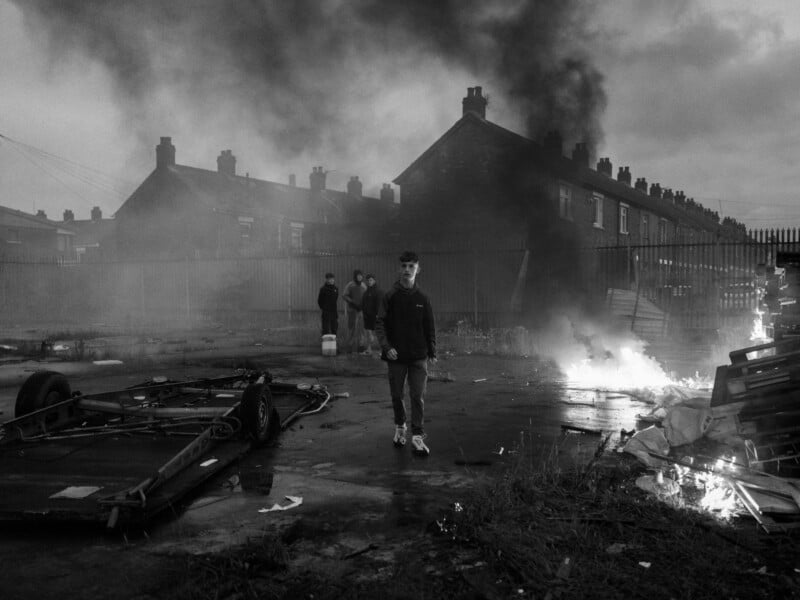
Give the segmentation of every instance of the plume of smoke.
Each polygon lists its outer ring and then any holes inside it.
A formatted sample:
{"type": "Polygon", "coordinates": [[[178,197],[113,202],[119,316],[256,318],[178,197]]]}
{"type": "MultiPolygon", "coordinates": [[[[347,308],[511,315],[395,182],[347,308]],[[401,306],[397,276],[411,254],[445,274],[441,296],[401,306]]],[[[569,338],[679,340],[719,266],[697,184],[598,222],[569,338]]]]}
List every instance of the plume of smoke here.
{"type": "Polygon", "coordinates": [[[396,174],[418,153],[432,125],[443,131],[458,115],[453,95],[473,82],[486,83],[511,112],[521,116],[529,135],[538,139],[544,131],[557,127],[568,141],[585,141],[593,148],[601,136],[599,117],[606,102],[601,77],[581,45],[589,37],[583,5],[577,0],[446,0],[442,2],[374,0],[317,0],[220,2],[216,0],[145,0],[133,3],[122,0],[15,0],[33,29],[45,31],[53,57],[77,52],[105,65],[115,81],[118,97],[147,149],[160,133],[192,132],[188,143],[210,156],[233,137],[264,159],[336,161],[344,167],[361,166],[390,175],[396,174]],[[403,142],[414,143],[410,150],[392,149],[403,142]],[[152,131],[167,124],[173,131],[152,131]]]}

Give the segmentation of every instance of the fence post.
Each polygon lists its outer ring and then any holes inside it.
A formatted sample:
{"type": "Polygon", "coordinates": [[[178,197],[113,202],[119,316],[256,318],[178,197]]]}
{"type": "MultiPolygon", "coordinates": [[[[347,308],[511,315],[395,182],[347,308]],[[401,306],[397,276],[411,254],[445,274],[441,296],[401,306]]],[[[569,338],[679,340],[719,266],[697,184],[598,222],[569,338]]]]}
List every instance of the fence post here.
{"type": "Polygon", "coordinates": [[[291,324],[292,320],[292,314],[293,306],[292,308],[293,285],[293,269],[291,249],[287,254],[287,262],[286,260],[288,275],[288,303],[287,308],[288,316],[288,320],[291,324]]]}
{"type": "Polygon", "coordinates": [[[473,256],[473,303],[474,323],[477,330],[478,327],[478,279],[477,256],[477,252],[473,250],[472,258],[473,256]]]}
{"type": "Polygon", "coordinates": [[[187,256],[185,260],[185,303],[186,317],[187,327],[189,327],[191,323],[191,313],[190,296],[189,273],[189,257],[187,256]]]}

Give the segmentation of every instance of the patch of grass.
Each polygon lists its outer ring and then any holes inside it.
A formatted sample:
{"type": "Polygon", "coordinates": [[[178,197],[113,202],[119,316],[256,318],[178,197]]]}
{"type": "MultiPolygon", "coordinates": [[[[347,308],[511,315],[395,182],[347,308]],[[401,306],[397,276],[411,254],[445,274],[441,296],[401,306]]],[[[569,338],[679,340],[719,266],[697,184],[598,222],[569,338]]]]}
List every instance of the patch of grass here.
{"type": "Polygon", "coordinates": [[[492,571],[491,581],[502,582],[495,591],[501,596],[510,590],[523,590],[522,597],[581,598],[800,598],[800,577],[796,571],[797,537],[761,535],[752,522],[726,524],[695,510],[664,504],[635,486],[633,477],[640,469],[637,464],[614,460],[614,466],[600,467],[597,463],[583,469],[561,470],[554,454],[536,463],[522,449],[513,465],[490,486],[476,491],[474,496],[446,517],[441,530],[456,542],[475,548],[492,571]]]}
{"type": "Polygon", "coordinates": [[[314,555],[315,549],[328,541],[293,530],[280,535],[267,535],[238,549],[218,555],[187,558],[186,570],[168,597],[181,599],[234,598],[395,599],[516,598],[605,598],[745,599],[800,598],[800,579],[796,536],[763,534],[750,520],[725,524],[702,512],[663,503],[635,486],[634,479],[643,469],[637,462],[604,455],[584,468],[564,468],[555,448],[544,457],[523,445],[498,478],[461,496],[460,500],[424,531],[405,531],[393,542],[383,538],[378,556],[367,552],[351,558],[314,555]]]}

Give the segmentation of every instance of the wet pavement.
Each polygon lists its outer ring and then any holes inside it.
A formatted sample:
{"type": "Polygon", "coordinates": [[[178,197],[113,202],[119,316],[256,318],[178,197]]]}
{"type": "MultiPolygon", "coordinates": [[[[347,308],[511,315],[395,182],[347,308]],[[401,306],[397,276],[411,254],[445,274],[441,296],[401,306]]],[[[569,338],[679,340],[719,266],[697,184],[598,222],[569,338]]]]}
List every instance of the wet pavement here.
{"type": "MultiPolygon", "coordinates": [[[[247,348],[248,361],[269,370],[278,381],[321,383],[332,392],[349,394],[331,401],[324,411],[297,419],[274,443],[258,449],[189,496],[182,508],[151,523],[145,532],[107,535],[86,528],[8,527],[0,539],[0,585],[6,598],[25,597],[35,589],[38,598],[74,596],[64,590],[82,590],[81,597],[137,597],[157,584],[159,574],[179,556],[218,552],[269,532],[296,531],[306,548],[293,561],[332,562],[372,544],[402,543],[412,531],[418,533],[475,484],[486,480],[521,452],[536,461],[555,452],[564,466],[589,459],[597,448],[602,436],[562,430],[562,424],[611,434],[611,446],[621,429],[634,429],[637,413],[647,412],[644,404],[623,393],[564,388],[557,380],[557,373],[529,359],[476,356],[444,356],[435,372],[448,374],[454,381],[430,380],[426,397],[426,429],[432,454],[424,459],[413,455],[410,448],[397,449],[392,446],[393,423],[384,363],[371,356],[324,357],[283,349],[247,348]],[[286,497],[302,498],[302,504],[287,510],[259,511],[291,502],[286,497]],[[105,588],[93,580],[103,573],[105,588]]],[[[178,377],[229,375],[228,354],[161,360],[161,367],[131,368],[128,364],[104,370],[84,364],[49,364],[43,366],[69,374],[73,389],[89,393],[137,384],[157,374],[178,377]]],[[[0,419],[11,418],[18,382],[39,365],[22,363],[0,368],[0,419]]]]}

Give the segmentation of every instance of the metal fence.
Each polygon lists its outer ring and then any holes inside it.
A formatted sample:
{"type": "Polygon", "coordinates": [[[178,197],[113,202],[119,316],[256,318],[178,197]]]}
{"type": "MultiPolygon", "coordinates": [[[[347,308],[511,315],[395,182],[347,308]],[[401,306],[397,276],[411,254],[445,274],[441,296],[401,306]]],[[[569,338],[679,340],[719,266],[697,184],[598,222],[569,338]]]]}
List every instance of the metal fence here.
{"type": "MultiPolygon", "coordinates": [[[[271,256],[254,258],[107,262],[68,264],[32,262],[0,262],[0,326],[45,324],[49,327],[89,326],[100,323],[129,327],[193,326],[210,321],[275,325],[316,320],[318,316],[317,295],[326,271],[334,272],[341,292],[356,268],[375,275],[381,288],[388,289],[396,280],[398,272],[397,253],[359,253],[359,254],[271,256]]],[[[438,319],[445,325],[464,318],[483,327],[500,325],[519,307],[512,304],[525,250],[487,251],[478,252],[465,251],[437,251],[423,254],[418,282],[432,300],[438,319]]]]}
{"type": "Polygon", "coordinates": [[[605,294],[608,288],[631,290],[654,303],[666,313],[674,326],[684,329],[719,329],[752,317],[759,303],[758,277],[766,266],[774,265],[775,254],[779,252],[800,252],[800,230],[755,230],[745,239],[736,242],[720,241],[705,243],[618,246],[587,249],[587,260],[594,260],[592,288],[596,294],[605,294]]]}

